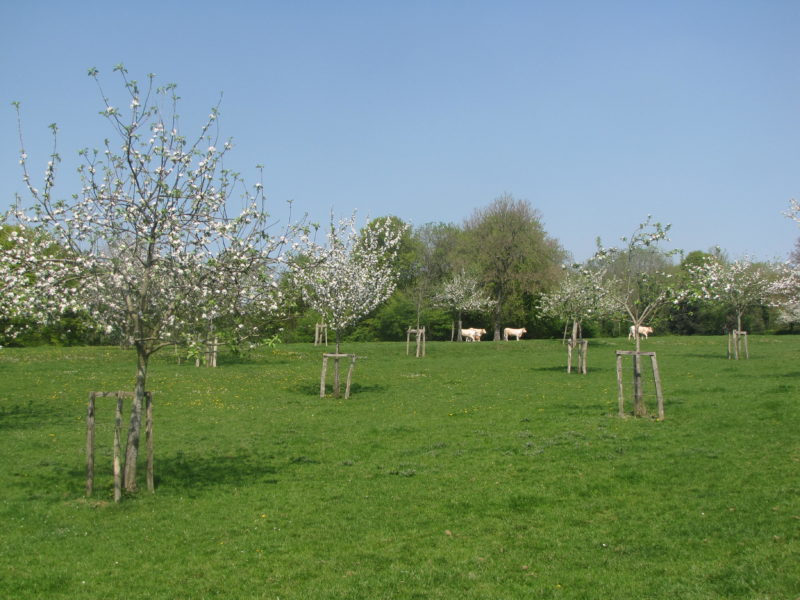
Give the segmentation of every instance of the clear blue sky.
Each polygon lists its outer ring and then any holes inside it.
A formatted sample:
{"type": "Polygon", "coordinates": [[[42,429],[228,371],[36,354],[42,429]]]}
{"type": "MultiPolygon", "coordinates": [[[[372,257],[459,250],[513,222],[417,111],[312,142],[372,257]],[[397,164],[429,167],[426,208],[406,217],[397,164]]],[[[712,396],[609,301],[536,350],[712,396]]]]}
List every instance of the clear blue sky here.
{"type": "Polygon", "coordinates": [[[693,250],[721,246],[733,259],[748,254],[765,260],[786,258],[800,232],[782,213],[800,193],[800,0],[592,1],[353,1],[173,2],[42,1],[1,3],[0,15],[0,210],[8,207],[15,191],[22,192],[15,116],[10,102],[22,101],[26,145],[34,173],[42,173],[49,152],[48,123],[58,122],[62,158],[60,194],[67,197],[79,188],[73,174],[80,147],[99,147],[110,132],[98,113],[103,107],[86,68],[99,67],[109,92],[120,91],[112,66],[122,62],[139,81],[152,71],[161,83],[176,82],[183,100],[184,131],[205,117],[223,91],[221,133],[236,144],[225,165],[255,177],[254,164],[265,164],[265,186],[276,216],[284,216],[286,199],[318,221],[357,210],[362,217],[394,214],[416,225],[437,221],[460,223],[504,192],[529,201],[541,214],[546,230],[580,261],[593,253],[597,235],[609,244],[630,233],[648,214],[673,226],[671,247],[693,250]]]}

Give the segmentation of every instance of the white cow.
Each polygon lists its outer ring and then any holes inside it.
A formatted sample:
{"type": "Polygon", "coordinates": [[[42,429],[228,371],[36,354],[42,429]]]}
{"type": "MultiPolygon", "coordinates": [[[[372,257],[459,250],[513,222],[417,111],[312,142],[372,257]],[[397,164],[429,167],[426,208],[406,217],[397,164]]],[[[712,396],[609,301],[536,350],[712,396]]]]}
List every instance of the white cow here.
{"type": "Polygon", "coordinates": [[[527,332],[526,328],[521,328],[517,329],[508,327],[504,329],[503,336],[504,340],[508,342],[509,336],[515,336],[517,341],[519,341],[520,337],[527,332]]]}
{"type": "MultiPolygon", "coordinates": [[[[640,336],[644,336],[645,339],[647,339],[649,334],[653,334],[653,328],[648,326],[638,326],[638,332],[640,336]]],[[[629,332],[629,340],[635,337],[636,333],[636,326],[632,325],[631,324],[629,332]]]]}
{"type": "Polygon", "coordinates": [[[486,333],[486,329],[472,328],[465,329],[461,329],[461,334],[462,338],[466,341],[480,341],[482,335],[486,333]]]}

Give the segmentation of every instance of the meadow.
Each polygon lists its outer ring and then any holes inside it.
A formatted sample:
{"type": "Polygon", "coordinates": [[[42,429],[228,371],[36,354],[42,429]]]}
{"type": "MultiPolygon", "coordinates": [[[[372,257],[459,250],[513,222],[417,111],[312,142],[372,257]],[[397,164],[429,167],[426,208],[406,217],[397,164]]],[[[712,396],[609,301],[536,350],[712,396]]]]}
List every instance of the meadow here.
{"type": "MultiPolygon", "coordinates": [[[[322,349],[309,344],[278,345],[244,358],[223,355],[216,370],[178,363],[169,350],[153,358],[149,387],[155,394],[155,494],[147,493],[140,467],[140,492],[114,504],[111,471],[113,411],[110,399],[98,401],[95,492],[85,498],[85,422],[88,391],[132,390],[135,359],[132,351],[106,347],[0,349],[0,525],[0,598],[305,599],[532,599],[800,599],[800,336],[751,336],[749,360],[726,360],[724,337],[652,337],[642,349],[657,351],[665,398],[666,420],[618,418],[614,350],[631,347],[624,339],[591,339],[587,375],[565,373],[566,351],[559,340],[465,343],[429,342],[425,359],[405,355],[405,343],[345,343],[342,350],[359,354],[349,400],[318,396],[322,349]]],[[[655,413],[655,399],[648,387],[647,405],[655,413]]]]}

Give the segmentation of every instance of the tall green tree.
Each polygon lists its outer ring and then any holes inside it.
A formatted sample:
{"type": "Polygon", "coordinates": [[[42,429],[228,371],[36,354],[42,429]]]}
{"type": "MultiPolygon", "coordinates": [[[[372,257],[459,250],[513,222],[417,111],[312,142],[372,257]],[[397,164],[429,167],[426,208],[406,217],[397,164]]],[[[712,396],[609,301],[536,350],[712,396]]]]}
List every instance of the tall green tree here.
{"type": "Polygon", "coordinates": [[[494,340],[500,340],[503,320],[509,317],[510,309],[515,303],[521,304],[524,293],[535,293],[545,291],[559,279],[561,265],[566,259],[566,253],[557,240],[549,236],[545,231],[539,211],[533,208],[528,201],[516,199],[511,194],[504,194],[492,202],[488,207],[477,210],[465,223],[462,247],[464,255],[478,273],[483,285],[489,292],[495,302],[493,313],[494,340]]]}

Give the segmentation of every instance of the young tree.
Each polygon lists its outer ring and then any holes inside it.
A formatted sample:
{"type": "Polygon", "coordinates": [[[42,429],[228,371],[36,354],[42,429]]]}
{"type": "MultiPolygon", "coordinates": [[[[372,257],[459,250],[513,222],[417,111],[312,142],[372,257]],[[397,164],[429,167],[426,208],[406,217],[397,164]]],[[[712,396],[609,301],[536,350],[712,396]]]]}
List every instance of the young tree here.
{"type": "Polygon", "coordinates": [[[88,70],[98,87],[104,108],[101,113],[114,133],[103,150],[83,150],[80,171],[82,189],[69,200],[55,199],[53,192],[58,154],[53,150],[41,191],[32,185],[20,132],[23,175],[34,204],[31,210],[15,212],[24,231],[41,230],[66,251],[62,257],[42,260],[33,245],[16,257],[33,282],[34,295],[53,312],[74,305],[87,309],[98,326],[109,332],[117,331],[132,343],[137,357],[135,388],[125,460],[124,483],[127,491],[136,491],[136,471],[142,408],[151,356],[164,346],[182,342],[200,327],[226,314],[256,310],[275,311],[279,302],[273,282],[282,247],[291,231],[278,238],[270,236],[262,183],[248,189],[238,174],[222,168],[222,160],[231,148],[230,140],[220,144],[217,122],[219,105],[213,108],[197,136],[189,139],[180,132],[176,86],[154,87],[154,75],[149,75],[145,87],[130,78],[121,64],[113,69],[122,77],[124,102],[114,103],[102,87],[97,69],[88,70]],[[239,189],[244,207],[238,215],[228,214],[228,200],[239,189]]]}
{"type": "MultiPolygon", "coordinates": [[[[495,303],[481,288],[477,278],[463,271],[444,281],[438,292],[433,297],[434,304],[450,310],[455,314],[456,318],[455,332],[457,341],[462,341],[462,313],[467,312],[480,312],[491,309],[495,303]]],[[[451,342],[453,337],[451,334],[451,342]]]]}
{"type": "Polygon", "coordinates": [[[545,291],[558,277],[558,273],[566,255],[556,240],[548,236],[544,230],[539,213],[526,201],[518,200],[509,194],[505,194],[494,201],[489,207],[477,211],[467,221],[464,228],[465,254],[478,270],[482,282],[495,301],[494,310],[494,339],[499,341],[501,334],[501,324],[513,302],[519,301],[523,293],[545,291]]]}
{"type": "Polygon", "coordinates": [[[647,220],[639,225],[635,232],[629,237],[622,237],[622,247],[600,248],[588,264],[603,271],[602,289],[614,307],[628,316],[632,324],[637,354],[634,354],[634,416],[647,416],[647,411],[643,397],[641,378],[640,341],[639,328],[669,302],[677,302],[685,293],[667,270],[672,255],[676,254],[678,250],[664,251],[658,247],[659,242],[666,241],[670,226],[654,222],[649,215],[647,220]]]}
{"type": "Polygon", "coordinates": [[[587,319],[594,318],[602,318],[617,312],[617,307],[609,298],[603,287],[603,272],[577,266],[566,268],[564,276],[556,289],[541,296],[539,303],[539,308],[543,314],[561,319],[572,323],[571,342],[574,345],[578,337],[582,322],[587,319]]]}
{"type": "Polygon", "coordinates": [[[608,299],[617,310],[627,315],[634,329],[636,350],[640,351],[639,329],[664,306],[681,298],[685,293],[670,271],[671,259],[679,250],[662,250],[657,245],[663,241],[669,241],[667,236],[670,226],[654,222],[649,215],[645,222],[640,224],[631,236],[621,238],[623,246],[606,248],[601,246],[589,262],[590,267],[603,271],[602,288],[608,299]]]}
{"type": "Polygon", "coordinates": [[[326,244],[321,245],[307,239],[293,262],[293,276],[297,284],[302,289],[304,299],[311,308],[321,314],[325,322],[335,332],[336,354],[340,352],[341,335],[346,329],[368,314],[389,297],[395,289],[397,278],[395,265],[398,249],[405,233],[405,226],[399,227],[395,220],[374,221],[359,234],[355,227],[355,217],[342,220],[335,224],[332,217],[326,244]]]}
{"type": "Polygon", "coordinates": [[[727,307],[734,314],[736,331],[742,331],[742,318],[747,309],[766,302],[769,298],[772,275],[764,266],[754,263],[747,258],[738,261],[728,262],[711,257],[709,259],[690,268],[697,294],[703,299],[715,301],[727,307]]]}

